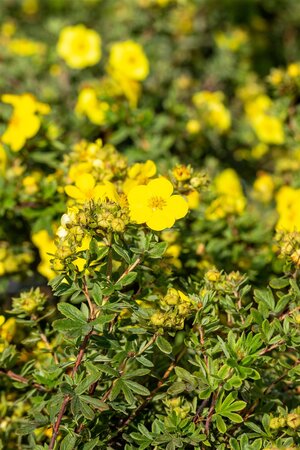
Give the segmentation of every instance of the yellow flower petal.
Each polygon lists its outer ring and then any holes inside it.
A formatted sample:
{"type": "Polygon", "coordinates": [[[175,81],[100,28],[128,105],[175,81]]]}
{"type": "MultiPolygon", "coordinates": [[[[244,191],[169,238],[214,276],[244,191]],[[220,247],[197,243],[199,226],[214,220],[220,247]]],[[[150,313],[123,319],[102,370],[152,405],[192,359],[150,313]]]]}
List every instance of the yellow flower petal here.
{"type": "Polygon", "coordinates": [[[90,174],[81,174],[83,175],[79,175],[75,183],[78,189],[84,193],[91,191],[94,187],[95,185],[95,181],[94,177],[90,174]]]}
{"type": "Polygon", "coordinates": [[[160,177],[150,181],[147,186],[147,188],[151,191],[151,195],[160,197],[167,198],[171,196],[173,191],[173,186],[171,182],[165,178],[164,177],[160,177]]]}
{"type": "Polygon", "coordinates": [[[188,210],[188,204],[186,200],[180,195],[172,195],[169,200],[168,198],[166,209],[169,213],[174,215],[175,219],[179,219],[183,217],[187,214],[188,210]]]}
{"type": "Polygon", "coordinates": [[[154,212],[153,212],[151,216],[146,222],[147,226],[152,229],[156,231],[160,231],[166,229],[166,228],[170,228],[174,225],[175,219],[174,215],[169,214],[166,210],[160,211],[162,210],[158,210],[154,212]]]}
{"type": "Polygon", "coordinates": [[[75,186],[66,186],[65,189],[66,194],[70,197],[76,199],[84,200],[84,196],[82,192],[75,186]]]}

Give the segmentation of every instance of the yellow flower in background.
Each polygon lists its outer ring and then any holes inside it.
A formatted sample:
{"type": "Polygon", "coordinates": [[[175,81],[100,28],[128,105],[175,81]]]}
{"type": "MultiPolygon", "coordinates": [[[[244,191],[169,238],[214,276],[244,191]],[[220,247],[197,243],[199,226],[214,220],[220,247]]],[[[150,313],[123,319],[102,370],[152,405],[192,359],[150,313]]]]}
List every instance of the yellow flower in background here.
{"type": "Polygon", "coordinates": [[[84,115],[88,117],[91,122],[97,125],[103,125],[106,121],[106,114],[109,109],[109,105],[107,102],[103,102],[98,99],[95,89],[88,87],[81,89],[75,108],[75,112],[79,115],[84,115]]]}
{"type": "Polygon", "coordinates": [[[0,338],[8,342],[11,342],[16,332],[16,322],[15,318],[10,318],[5,321],[5,320],[4,316],[0,316],[0,338]]]}
{"type": "Polygon", "coordinates": [[[74,69],[80,69],[97,64],[101,58],[101,36],[95,31],[86,27],[81,24],[73,26],[67,26],[61,30],[57,46],[57,51],[59,55],[66,63],[70,67],[74,69]]]}
{"type": "Polygon", "coordinates": [[[276,196],[276,205],[277,211],[279,215],[279,219],[277,223],[277,230],[294,231],[300,231],[300,189],[295,189],[289,186],[283,186],[278,192],[276,196]]]}
{"type": "Polygon", "coordinates": [[[252,120],[252,126],[259,140],[267,144],[274,144],[279,145],[285,143],[285,135],[282,123],[277,117],[271,116],[264,114],[258,116],[252,120]]]}
{"type": "Polygon", "coordinates": [[[18,38],[20,39],[13,39],[9,41],[8,45],[8,49],[13,53],[20,56],[27,56],[40,55],[44,54],[46,50],[46,46],[45,44],[28,39],[22,38],[18,38]]]}
{"type": "Polygon", "coordinates": [[[146,223],[148,227],[154,230],[159,231],[172,227],[177,219],[184,217],[188,211],[188,203],[181,195],[172,195],[173,191],[173,185],[165,178],[161,177],[150,181],[147,185],[137,186],[131,189],[128,195],[128,199],[131,217],[133,221],[139,224],[146,223]]]}
{"type": "Polygon", "coordinates": [[[35,97],[31,94],[14,95],[10,94],[4,94],[1,98],[1,102],[13,105],[13,113],[4,134],[0,137],[2,142],[10,146],[11,150],[17,152],[23,148],[27,140],[36,135],[41,125],[41,120],[37,113],[44,115],[50,113],[50,108],[47,104],[38,102],[35,97]]]}
{"type": "Polygon", "coordinates": [[[242,45],[246,43],[248,41],[248,37],[247,32],[241,29],[237,28],[226,33],[222,32],[218,32],[215,36],[215,41],[218,47],[222,49],[226,49],[231,51],[234,52],[238,51],[242,45]]]}
{"type": "Polygon", "coordinates": [[[186,129],[189,134],[196,134],[200,132],[202,127],[201,128],[201,123],[196,119],[191,119],[187,122],[186,127],[186,129]]]}
{"type": "Polygon", "coordinates": [[[142,47],[137,43],[130,40],[121,42],[117,42],[113,44],[110,51],[109,62],[109,71],[116,72],[121,74],[125,77],[131,80],[141,81],[148,77],[149,71],[149,62],[144,52],[142,47]]]}
{"type": "Polygon", "coordinates": [[[226,132],[230,128],[231,124],[231,115],[229,110],[225,107],[224,103],[224,96],[223,92],[219,91],[214,92],[206,91],[200,91],[202,92],[195,93],[192,99],[194,104],[199,111],[201,118],[202,122],[206,123],[210,127],[214,128],[221,133],[226,132]]]}
{"type": "Polygon", "coordinates": [[[273,179],[271,175],[267,173],[260,173],[254,183],[253,186],[254,193],[254,197],[259,201],[266,203],[270,202],[272,199],[275,186],[273,179]]]}
{"type": "Polygon", "coordinates": [[[287,68],[287,74],[292,78],[296,78],[300,76],[300,64],[299,62],[295,62],[290,64],[289,64],[287,68]]]}
{"type": "Polygon", "coordinates": [[[93,200],[103,200],[107,199],[117,203],[119,202],[119,197],[116,190],[115,186],[111,182],[107,181],[103,184],[96,185],[96,182],[94,178],[91,174],[81,174],[75,182],[75,186],[66,186],[65,191],[68,196],[76,200],[80,203],[82,203],[93,200]]]}
{"type": "Polygon", "coordinates": [[[49,280],[55,277],[56,273],[52,270],[51,265],[51,261],[56,251],[56,247],[54,242],[54,238],[50,236],[46,230],[41,230],[32,234],[31,238],[33,243],[39,250],[41,261],[38,267],[38,271],[45,277],[49,280]]]}
{"type": "Polygon", "coordinates": [[[127,194],[134,187],[140,185],[144,185],[148,183],[150,178],[156,174],[156,165],[152,160],[148,160],[144,163],[137,163],[130,167],[127,172],[128,176],[123,185],[123,191],[127,194]]]}
{"type": "Polygon", "coordinates": [[[215,190],[217,194],[217,197],[206,210],[206,216],[208,220],[217,220],[231,214],[241,214],[244,210],[246,206],[246,199],[244,196],[241,184],[238,176],[233,169],[226,169],[216,177],[214,181],[215,190]]]}

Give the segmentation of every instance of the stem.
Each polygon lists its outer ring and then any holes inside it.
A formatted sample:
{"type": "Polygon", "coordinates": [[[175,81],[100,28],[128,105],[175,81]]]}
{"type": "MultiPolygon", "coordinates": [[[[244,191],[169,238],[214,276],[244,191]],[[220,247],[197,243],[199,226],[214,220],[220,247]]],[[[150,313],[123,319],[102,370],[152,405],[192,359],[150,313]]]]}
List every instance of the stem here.
{"type": "Polygon", "coordinates": [[[56,439],[58,435],[61,422],[66,409],[68,404],[70,400],[70,397],[67,395],[64,399],[59,412],[57,419],[53,428],[53,432],[49,446],[49,450],[53,450],[53,449],[55,445],[56,439]]]}
{"type": "Polygon", "coordinates": [[[209,429],[212,418],[214,411],[215,405],[219,394],[219,390],[213,394],[211,405],[208,414],[207,419],[205,425],[205,431],[207,435],[209,433],[209,429]]]}
{"type": "Polygon", "coordinates": [[[45,387],[38,383],[32,383],[31,381],[24,377],[10,370],[8,370],[0,369],[0,374],[3,374],[7,376],[14,381],[25,384],[27,384],[31,385],[38,390],[47,392],[47,390],[45,387]]]}

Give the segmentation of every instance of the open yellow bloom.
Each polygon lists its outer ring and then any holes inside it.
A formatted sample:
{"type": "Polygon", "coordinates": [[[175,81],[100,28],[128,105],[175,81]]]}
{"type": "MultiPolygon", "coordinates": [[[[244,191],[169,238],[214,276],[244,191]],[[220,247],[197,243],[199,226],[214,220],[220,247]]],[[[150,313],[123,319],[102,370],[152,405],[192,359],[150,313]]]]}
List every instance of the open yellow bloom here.
{"type": "Polygon", "coordinates": [[[12,151],[16,152],[22,149],[26,142],[26,140],[36,135],[39,130],[41,123],[41,118],[35,113],[46,114],[50,113],[50,108],[47,104],[38,102],[34,96],[30,94],[15,95],[9,94],[4,94],[1,98],[2,102],[10,104],[14,107],[14,110],[7,127],[1,138],[2,142],[9,145],[12,151]]]}
{"type": "Polygon", "coordinates": [[[142,81],[148,76],[149,72],[149,63],[147,58],[142,48],[139,44],[129,40],[122,42],[118,42],[112,45],[110,53],[109,62],[109,66],[112,71],[118,72],[122,74],[129,79],[138,81],[142,81]]]}
{"type": "Polygon", "coordinates": [[[96,182],[94,178],[91,174],[81,174],[77,179],[74,186],[66,186],[65,191],[68,196],[76,200],[80,203],[83,203],[87,201],[94,200],[96,201],[101,199],[102,200],[107,199],[117,203],[119,202],[119,197],[115,188],[113,184],[107,181],[101,185],[96,185],[96,182]]]}
{"type": "Polygon", "coordinates": [[[173,191],[173,187],[170,181],[162,177],[150,181],[147,185],[137,186],[131,189],[128,195],[128,199],[131,217],[133,221],[139,224],[146,223],[148,227],[154,230],[159,231],[172,227],[177,219],[184,217],[188,211],[188,204],[182,196],[178,195],[172,195],[173,191]]]}
{"type": "Polygon", "coordinates": [[[272,144],[279,145],[285,143],[285,135],[282,123],[277,117],[266,115],[268,114],[261,114],[251,121],[251,124],[259,140],[267,144],[272,144]]]}
{"type": "Polygon", "coordinates": [[[60,34],[57,46],[57,51],[60,57],[65,60],[66,64],[73,69],[80,69],[97,64],[101,58],[101,37],[96,31],[86,28],[83,24],[65,27],[60,34]]]}

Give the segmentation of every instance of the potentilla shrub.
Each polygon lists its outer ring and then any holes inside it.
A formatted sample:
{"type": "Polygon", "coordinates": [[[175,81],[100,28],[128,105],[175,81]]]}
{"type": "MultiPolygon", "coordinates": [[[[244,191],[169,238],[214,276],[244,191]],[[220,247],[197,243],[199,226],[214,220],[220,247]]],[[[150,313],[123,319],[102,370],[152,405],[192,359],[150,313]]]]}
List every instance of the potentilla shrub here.
{"type": "MultiPolygon", "coordinates": [[[[59,274],[49,282],[58,305],[37,287],[14,298],[10,318],[1,317],[1,369],[2,403],[1,444],[3,449],[65,450],[118,449],[213,449],[224,450],[297,449],[300,435],[299,381],[300,305],[299,275],[300,259],[300,232],[278,232],[276,243],[283,272],[263,288],[256,289],[241,272],[227,272],[214,268],[182,278],[181,263],[172,249],[172,234],[180,235],[183,242],[188,239],[186,216],[194,203],[190,201],[206,183],[205,177],[186,166],[175,167],[170,178],[157,175],[155,165],[151,160],[128,168],[120,156],[118,169],[113,165],[115,172],[110,178],[99,181],[90,173],[81,173],[64,189],[70,200],[58,228],[50,256],[52,270],[59,274]]],[[[241,208],[242,192],[236,192],[236,201],[230,208],[241,208]]],[[[225,173],[236,182],[233,173],[225,173]]]]}

